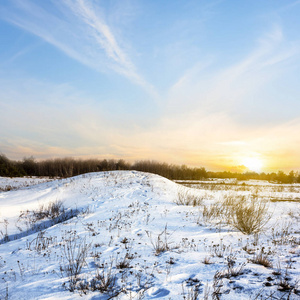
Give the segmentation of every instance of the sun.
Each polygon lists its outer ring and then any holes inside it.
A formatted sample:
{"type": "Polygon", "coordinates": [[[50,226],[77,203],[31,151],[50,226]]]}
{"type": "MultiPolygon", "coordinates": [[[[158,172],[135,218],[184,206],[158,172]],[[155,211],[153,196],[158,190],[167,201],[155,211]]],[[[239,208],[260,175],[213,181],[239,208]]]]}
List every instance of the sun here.
{"type": "Polygon", "coordinates": [[[247,157],[242,160],[242,165],[243,165],[248,169],[251,171],[260,172],[262,168],[263,165],[262,160],[256,157],[247,157]]]}

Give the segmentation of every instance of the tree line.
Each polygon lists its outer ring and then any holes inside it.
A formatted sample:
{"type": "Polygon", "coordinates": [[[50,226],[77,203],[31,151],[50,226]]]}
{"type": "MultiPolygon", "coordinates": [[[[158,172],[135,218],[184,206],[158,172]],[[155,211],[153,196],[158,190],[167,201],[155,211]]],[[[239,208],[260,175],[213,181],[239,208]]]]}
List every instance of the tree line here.
{"type": "Polygon", "coordinates": [[[186,166],[180,166],[152,161],[138,161],[132,164],[121,159],[119,160],[109,159],[111,160],[103,159],[84,159],[64,158],[48,159],[40,161],[36,161],[33,157],[25,158],[21,161],[16,161],[8,159],[5,155],[1,154],[0,157],[0,176],[8,177],[29,176],[68,177],[70,177],[86,173],[93,172],[119,170],[134,170],[153,173],[163,176],[170,179],[185,180],[183,179],[196,180],[207,178],[207,171],[203,168],[190,168],[186,166]]]}
{"type": "Polygon", "coordinates": [[[222,172],[207,172],[209,178],[235,178],[238,180],[247,180],[251,179],[258,180],[265,180],[270,182],[285,183],[300,183],[300,174],[299,172],[291,171],[287,174],[280,170],[276,174],[275,172],[267,173],[263,172],[259,173],[255,172],[249,172],[241,173],[224,171],[222,172]]]}
{"type": "Polygon", "coordinates": [[[254,172],[238,173],[225,171],[221,172],[214,172],[208,171],[204,168],[188,167],[185,165],[176,165],[147,160],[130,163],[123,160],[105,159],[85,159],[63,158],[49,159],[38,161],[31,157],[25,158],[21,161],[11,160],[7,158],[4,154],[0,154],[0,176],[7,177],[37,176],[58,177],[62,178],[69,177],[91,172],[119,170],[133,170],[154,173],[173,180],[200,180],[210,178],[235,178],[239,180],[246,180],[250,179],[263,180],[282,183],[300,183],[300,173],[291,171],[288,175],[281,171],[274,173],[258,173],[254,172]]]}

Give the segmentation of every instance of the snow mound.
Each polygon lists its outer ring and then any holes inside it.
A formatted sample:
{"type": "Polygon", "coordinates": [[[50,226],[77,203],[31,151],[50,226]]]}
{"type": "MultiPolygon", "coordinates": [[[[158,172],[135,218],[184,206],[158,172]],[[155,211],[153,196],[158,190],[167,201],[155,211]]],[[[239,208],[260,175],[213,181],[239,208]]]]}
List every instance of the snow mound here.
{"type": "Polygon", "coordinates": [[[279,290],[285,279],[291,290],[291,295],[297,297],[296,279],[299,274],[300,264],[298,258],[300,254],[299,241],[299,202],[271,203],[269,208],[273,214],[268,227],[264,233],[259,235],[243,235],[221,219],[216,219],[212,222],[204,218],[203,211],[224,198],[228,197],[228,191],[211,191],[188,189],[160,176],[136,171],[112,171],[86,174],[70,178],[41,183],[16,190],[0,192],[0,295],[0,299],[100,299],[188,299],[195,295],[201,300],[206,292],[210,297],[217,292],[225,299],[249,299],[257,297],[260,291],[265,298],[271,293],[283,296],[279,290]],[[187,191],[198,197],[197,206],[176,204],[180,193],[186,196],[187,191]],[[268,268],[253,262],[257,253],[262,253],[270,260],[272,267],[268,268]],[[287,275],[284,279],[281,275],[283,268],[287,275]]]}

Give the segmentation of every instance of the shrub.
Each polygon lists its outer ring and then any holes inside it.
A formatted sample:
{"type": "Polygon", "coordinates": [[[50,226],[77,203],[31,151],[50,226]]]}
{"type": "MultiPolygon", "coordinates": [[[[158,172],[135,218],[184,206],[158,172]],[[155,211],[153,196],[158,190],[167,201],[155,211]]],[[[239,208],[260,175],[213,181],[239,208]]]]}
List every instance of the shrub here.
{"type": "Polygon", "coordinates": [[[270,219],[272,215],[268,211],[268,203],[261,200],[247,199],[245,197],[241,197],[241,198],[237,200],[235,204],[231,208],[231,212],[229,215],[229,221],[231,225],[240,231],[245,234],[252,234],[259,233],[267,223],[270,219]]]}

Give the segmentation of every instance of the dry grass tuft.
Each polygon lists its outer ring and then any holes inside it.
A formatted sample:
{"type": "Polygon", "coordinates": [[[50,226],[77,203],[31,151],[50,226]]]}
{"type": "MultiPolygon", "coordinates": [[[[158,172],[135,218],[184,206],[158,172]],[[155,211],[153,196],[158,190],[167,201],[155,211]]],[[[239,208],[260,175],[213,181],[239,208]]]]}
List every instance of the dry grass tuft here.
{"type": "Polygon", "coordinates": [[[175,201],[176,204],[179,205],[195,206],[199,206],[202,204],[203,200],[203,199],[201,196],[197,195],[192,191],[187,189],[188,188],[181,187],[179,189],[178,187],[177,197],[175,201]]]}
{"type": "Polygon", "coordinates": [[[152,236],[152,234],[148,231],[146,231],[146,235],[147,234],[149,238],[156,255],[157,256],[164,252],[168,251],[172,249],[168,240],[168,235],[169,235],[167,231],[167,226],[165,226],[165,229],[159,234],[157,236],[153,241],[152,236]]]}
{"type": "Polygon", "coordinates": [[[250,259],[251,262],[256,264],[263,265],[263,266],[268,268],[272,268],[273,266],[272,262],[269,260],[268,255],[264,253],[264,250],[263,247],[259,253],[255,255],[253,259],[250,259]]]}
{"type": "Polygon", "coordinates": [[[66,236],[62,245],[62,252],[63,264],[61,264],[60,269],[62,275],[67,275],[69,282],[69,290],[74,291],[76,286],[76,282],[77,282],[82,269],[86,264],[86,260],[91,244],[87,244],[86,241],[73,234],[69,236],[66,236]]]}
{"type": "Polygon", "coordinates": [[[263,228],[269,221],[272,215],[268,211],[268,203],[261,200],[247,199],[244,197],[240,197],[231,208],[230,219],[231,225],[240,231],[245,234],[255,234],[261,232],[263,228]]]}

